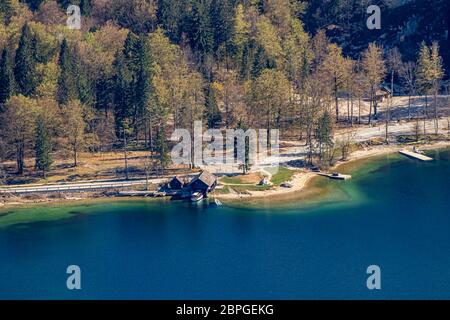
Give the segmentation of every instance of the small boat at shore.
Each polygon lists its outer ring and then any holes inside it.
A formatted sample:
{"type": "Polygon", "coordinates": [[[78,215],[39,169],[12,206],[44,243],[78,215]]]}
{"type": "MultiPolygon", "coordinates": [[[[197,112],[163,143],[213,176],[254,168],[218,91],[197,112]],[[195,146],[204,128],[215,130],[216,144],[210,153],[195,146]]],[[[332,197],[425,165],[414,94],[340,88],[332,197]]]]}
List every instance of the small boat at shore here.
{"type": "Polygon", "coordinates": [[[350,175],[341,174],[336,172],[334,172],[330,174],[328,173],[318,173],[318,175],[324,176],[330,178],[330,179],[339,180],[348,180],[352,178],[352,176],[350,175]]]}
{"type": "Polygon", "coordinates": [[[204,199],[203,193],[199,192],[194,192],[191,196],[190,200],[192,201],[190,202],[199,202],[204,199]]]}

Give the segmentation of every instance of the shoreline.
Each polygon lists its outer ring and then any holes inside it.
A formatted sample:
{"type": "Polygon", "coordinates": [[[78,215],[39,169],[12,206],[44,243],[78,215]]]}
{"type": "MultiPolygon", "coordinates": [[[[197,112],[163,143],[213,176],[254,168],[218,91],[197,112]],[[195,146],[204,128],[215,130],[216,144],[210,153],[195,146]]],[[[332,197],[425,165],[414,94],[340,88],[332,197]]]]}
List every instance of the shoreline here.
{"type": "MultiPolygon", "coordinates": [[[[249,191],[245,194],[234,193],[226,194],[212,194],[210,198],[215,198],[225,202],[225,204],[230,204],[243,203],[254,200],[259,200],[275,202],[297,200],[307,196],[314,196],[321,193],[321,190],[311,190],[311,183],[316,179],[326,179],[313,172],[308,171],[305,169],[299,169],[289,182],[292,184],[292,188],[283,188],[279,186],[269,190],[261,191],[249,191]]],[[[0,212],[14,208],[17,209],[30,208],[43,205],[50,206],[60,206],[65,204],[72,205],[80,205],[92,203],[112,202],[140,200],[161,201],[161,198],[123,197],[113,196],[98,192],[88,192],[71,194],[69,193],[62,197],[41,197],[34,195],[29,199],[17,197],[10,201],[0,202],[0,212]]],[[[335,171],[342,167],[353,166],[359,161],[368,160],[381,156],[395,153],[405,148],[405,145],[380,145],[357,150],[351,153],[346,161],[338,161],[333,167],[329,168],[329,172],[335,171]]],[[[417,144],[423,150],[437,150],[450,147],[450,141],[440,141],[430,144],[417,144]]]]}
{"type": "MultiPolygon", "coordinates": [[[[307,191],[309,188],[312,181],[316,178],[327,179],[315,173],[302,169],[294,175],[292,180],[288,181],[294,186],[291,188],[287,188],[277,187],[274,189],[263,191],[248,191],[248,194],[236,194],[238,193],[219,195],[215,195],[215,198],[226,201],[239,202],[243,202],[247,200],[269,199],[274,201],[295,198],[295,194],[301,191],[307,191]]],[[[333,166],[328,169],[329,172],[335,171],[340,168],[353,165],[359,161],[368,160],[381,156],[396,153],[406,146],[394,145],[383,145],[363,149],[352,152],[346,161],[339,161],[333,166]]],[[[422,150],[436,150],[450,147],[450,141],[440,141],[435,143],[419,145],[422,150]]]]}

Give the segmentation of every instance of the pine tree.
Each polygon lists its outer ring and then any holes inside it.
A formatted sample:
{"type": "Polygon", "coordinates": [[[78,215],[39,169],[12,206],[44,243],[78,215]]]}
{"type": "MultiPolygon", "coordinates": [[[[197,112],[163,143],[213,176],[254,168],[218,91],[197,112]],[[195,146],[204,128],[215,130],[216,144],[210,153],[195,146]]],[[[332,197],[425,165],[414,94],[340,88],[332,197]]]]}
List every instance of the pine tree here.
{"type": "Polygon", "coordinates": [[[322,164],[328,165],[330,163],[323,163],[326,157],[330,147],[332,147],[333,143],[333,130],[332,119],[331,114],[326,110],[319,119],[316,130],[316,138],[318,142],[319,146],[319,158],[322,164]]]}
{"type": "Polygon", "coordinates": [[[12,0],[2,0],[0,3],[0,21],[1,21],[6,25],[8,25],[14,13],[14,9],[13,7],[12,0]]]}
{"type": "Polygon", "coordinates": [[[60,73],[58,81],[58,102],[61,104],[65,104],[71,100],[77,99],[77,87],[75,75],[75,67],[73,59],[73,54],[70,48],[66,39],[64,39],[61,46],[59,57],[59,61],[60,73]]]}
{"type": "Polygon", "coordinates": [[[207,120],[208,124],[208,128],[213,129],[211,128],[216,128],[218,124],[222,121],[222,119],[213,90],[210,85],[208,88],[206,95],[205,112],[205,116],[207,120]]]}
{"type": "Polygon", "coordinates": [[[13,94],[14,78],[10,61],[9,56],[8,50],[5,48],[2,53],[0,63],[0,105],[6,102],[11,96],[13,94]]]}
{"type": "Polygon", "coordinates": [[[74,72],[75,76],[76,90],[76,94],[81,103],[90,106],[95,106],[95,95],[91,77],[87,73],[87,69],[83,68],[82,61],[77,55],[75,55],[74,72]]]}
{"type": "Polygon", "coordinates": [[[43,0],[26,0],[22,2],[26,2],[31,10],[33,11],[37,11],[42,3],[45,1],[43,0]]]}
{"type": "Polygon", "coordinates": [[[139,70],[137,75],[137,79],[135,88],[136,106],[136,115],[139,119],[143,119],[144,116],[153,97],[151,82],[152,75],[151,74],[151,64],[147,42],[147,37],[142,36],[139,41],[139,50],[138,54],[139,60],[139,70]]]}
{"type": "Polygon", "coordinates": [[[170,162],[170,158],[168,154],[169,150],[166,137],[166,126],[162,123],[160,123],[160,124],[157,131],[155,145],[155,151],[157,156],[157,160],[163,175],[165,169],[170,162]]]}
{"type": "Polygon", "coordinates": [[[420,93],[427,95],[431,87],[430,80],[431,64],[431,60],[430,51],[427,45],[423,42],[420,49],[417,62],[417,74],[416,72],[417,79],[417,83],[420,93]]]}
{"type": "Polygon", "coordinates": [[[51,140],[48,127],[45,119],[41,115],[37,120],[35,136],[36,141],[35,146],[35,151],[36,161],[35,165],[36,169],[41,171],[44,179],[46,178],[46,174],[50,169],[52,162],[51,153],[52,149],[51,140]]]}
{"type": "Polygon", "coordinates": [[[132,105],[131,103],[133,95],[131,93],[130,84],[131,80],[131,76],[129,71],[125,63],[123,54],[120,52],[116,52],[116,58],[114,62],[114,82],[113,86],[114,98],[114,110],[116,125],[116,133],[118,137],[121,137],[123,133],[123,127],[126,121],[132,114],[132,105]]]}
{"type": "Polygon", "coordinates": [[[140,59],[141,43],[140,38],[130,31],[128,34],[124,44],[123,53],[125,63],[128,68],[132,73],[133,81],[136,81],[136,76],[140,69],[140,59]]]}
{"type": "Polygon", "coordinates": [[[251,55],[252,50],[251,46],[249,42],[246,42],[243,48],[242,53],[240,71],[240,76],[242,80],[247,80],[250,78],[251,62],[252,62],[251,55]]]}
{"type": "Polygon", "coordinates": [[[442,59],[439,53],[439,46],[437,42],[433,42],[431,50],[431,57],[430,55],[431,63],[431,69],[430,78],[432,86],[434,98],[434,109],[435,129],[435,133],[437,136],[439,129],[438,113],[437,102],[437,97],[440,86],[440,83],[444,75],[442,59]]]}
{"type": "Polygon", "coordinates": [[[212,27],[214,31],[214,50],[217,51],[222,44],[229,45],[233,34],[234,24],[234,19],[233,15],[234,11],[230,0],[212,0],[211,7],[211,21],[212,27]]]}
{"type": "Polygon", "coordinates": [[[22,27],[22,31],[15,57],[15,65],[14,69],[15,81],[17,85],[17,92],[25,96],[29,96],[34,93],[34,91],[37,85],[36,66],[35,56],[36,50],[36,40],[32,33],[27,23],[22,27]]]}
{"type": "Polygon", "coordinates": [[[91,0],[80,0],[80,4],[79,4],[82,16],[90,16],[91,14],[91,0]]]}
{"type": "Polygon", "coordinates": [[[95,108],[98,110],[102,110],[103,109],[106,113],[114,101],[114,91],[113,93],[114,85],[114,79],[106,74],[102,74],[100,78],[96,82],[95,92],[96,98],[95,108]]]}
{"type": "Polygon", "coordinates": [[[267,60],[265,52],[263,47],[258,45],[255,56],[254,57],[252,69],[252,78],[255,79],[258,77],[267,66],[267,60]]]}
{"type": "Polygon", "coordinates": [[[157,16],[159,25],[166,31],[170,39],[174,42],[179,42],[181,35],[182,18],[181,7],[181,2],[178,0],[158,0],[158,5],[157,16]]]}
{"type": "Polygon", "coordinates": [[[190,18],[190,30],[189,34],[192,46],[197,53],[199,53],[199,61],[202,62],[205,60],[207,55],[212,52],[214,44],[214,34],[211,23],[210,10],[210,0],[199,0],[193,2],[192,6],[192,10],[190,18]]]}

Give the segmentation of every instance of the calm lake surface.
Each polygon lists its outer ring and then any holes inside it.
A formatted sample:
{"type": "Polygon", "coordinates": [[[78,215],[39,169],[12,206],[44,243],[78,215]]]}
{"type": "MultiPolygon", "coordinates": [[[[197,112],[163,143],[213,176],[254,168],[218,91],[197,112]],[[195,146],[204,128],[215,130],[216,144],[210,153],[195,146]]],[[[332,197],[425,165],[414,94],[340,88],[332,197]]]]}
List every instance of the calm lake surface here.
{"type": "Polygon", "coordinates": [[[284,207],[273,207],[266,201],[255,207],[218,207],[180,202],[149,202],[143,201],[103,203],[58,208],[44,207],[0,212],[0,299],[70,299],[113,298],[128,299],[275,298],[295,299],[310,298],[376,299],[395,298],[450,298],[450,154],[449,150],[429,153],[438,160],[427,164],[396,156],[388,156],[365,163],[351,170],[355,179],[345,182],[322,180],[315,183],[332,191],[323,198],[322,204],[299,201],[284,207]],[[69,291],[66,287],[66,267],[77,264],[81,269],[82,291],[69,291]],[[371,265],[380,265],[382,290],[368,291],[366,268],[371,265]]]}

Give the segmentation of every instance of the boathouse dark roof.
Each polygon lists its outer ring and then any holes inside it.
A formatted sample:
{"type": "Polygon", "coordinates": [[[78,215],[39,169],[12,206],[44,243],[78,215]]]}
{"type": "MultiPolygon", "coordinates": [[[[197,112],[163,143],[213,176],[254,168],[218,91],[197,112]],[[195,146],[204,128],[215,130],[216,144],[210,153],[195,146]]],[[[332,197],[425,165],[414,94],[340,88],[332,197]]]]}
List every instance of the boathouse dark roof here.
{"type": "Polygon", "coordinates": [[[168,185],[172,189],[181,189],[183,187],[184,183],[184,181],[180,178],[176,176],[172,178],[168,185]]]}
{"type": "Polygon", "coordinates": [[[194,178],[188,186],[190,190],[195,191],[200,191],[206,194],[211,191],[214,190],[217,184],[217,178],[212,174],[204,170],[201,174],[194,178]]]}
{"type": "Polygon", "coordinates": [[[202,171],[202,172],[200,175],[193,179],[194,180],[190,183],[192,184],[195,182],[199,181],[202,182],[209,187],[215,186],[214,185],[215,183],[216,185],[217,179],[214,175],[207,171],[202,171]]]}

